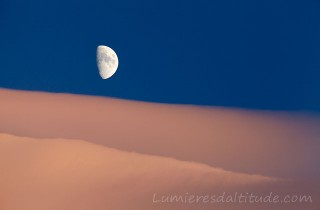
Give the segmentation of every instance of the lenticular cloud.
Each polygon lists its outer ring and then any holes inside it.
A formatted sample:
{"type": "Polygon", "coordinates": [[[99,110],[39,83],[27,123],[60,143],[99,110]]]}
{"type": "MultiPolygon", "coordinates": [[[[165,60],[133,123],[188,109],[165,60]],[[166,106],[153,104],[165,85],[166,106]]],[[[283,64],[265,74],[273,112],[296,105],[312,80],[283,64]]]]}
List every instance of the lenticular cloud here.
{"type": "MultiPolygon", "coordinates": [[[[307,193],[319,197],[320,171],[318,165],[319,159],[320,119],[305,113],[267,112],[180,105],[170,105],[122,100],[98,97],[64,94],[57,94],[0,89],[0,165],[2,173],[0,175],[0,207],[7,210],[36,209],[94,209],[213,209],[212,205],[205,204],[183,205],[176,203],[167,204],[153,203],[154,195],[158,198],[167,195],[184,195],[188,193],[199,195],[227,192],[250,192],[263,194],[272,191],[281,195],[292,192],[307,193]]],[[[219,205],[219,209],[253,209],[257,206],[247,204],[241,205],[219,205]]],[[[318,209],[318,203],[303,204],[304,209],[318,209]]],[[[281,205],[273,205],[274,209],[286,209],[290,207],[281,205]]],[[[269,205],[259,204],[259,209],[270,209],[269,205]]],[[[299,209],[302,205],[291,204],[290,209],[299,209]]]]}

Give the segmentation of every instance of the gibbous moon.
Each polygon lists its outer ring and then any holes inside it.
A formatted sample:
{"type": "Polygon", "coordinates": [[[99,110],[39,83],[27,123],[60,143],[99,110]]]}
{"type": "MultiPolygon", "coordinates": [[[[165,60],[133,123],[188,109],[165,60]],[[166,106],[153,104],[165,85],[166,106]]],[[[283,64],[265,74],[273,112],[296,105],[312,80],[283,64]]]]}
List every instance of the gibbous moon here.
{"type": "Polygon", "coordinates": [[[119,63],[118,58],[114,50],[113,50],[109,47],[103,45],[99,45],[97,48],[97,64],[99,71],[100,76],[104,79],[110,78],[116,71],[119,63]]]}

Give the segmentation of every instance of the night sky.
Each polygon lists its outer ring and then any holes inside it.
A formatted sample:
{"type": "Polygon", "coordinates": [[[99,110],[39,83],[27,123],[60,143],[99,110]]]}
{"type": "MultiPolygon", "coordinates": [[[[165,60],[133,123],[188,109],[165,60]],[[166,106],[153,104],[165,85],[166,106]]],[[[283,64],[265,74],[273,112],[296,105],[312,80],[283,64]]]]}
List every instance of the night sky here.
{"type": "Polygon", "coordinates": [[[221,1],[209,0],[163,0],[159,1],[143,0],[89,0],[84,1],[78,0],[0,0],[0,87],[16,89],[95,95],[153,102],[235,107],[254,109],[320,111],[320,4],[318,0],[269,0],[265,1],[249,0],[225,0],[221,1]],[[109,46],[117,52],[119,59],[119,69],[112,78],[105,80],[100,79],[96,65],[96,47],[101,44],[109,46]]]}

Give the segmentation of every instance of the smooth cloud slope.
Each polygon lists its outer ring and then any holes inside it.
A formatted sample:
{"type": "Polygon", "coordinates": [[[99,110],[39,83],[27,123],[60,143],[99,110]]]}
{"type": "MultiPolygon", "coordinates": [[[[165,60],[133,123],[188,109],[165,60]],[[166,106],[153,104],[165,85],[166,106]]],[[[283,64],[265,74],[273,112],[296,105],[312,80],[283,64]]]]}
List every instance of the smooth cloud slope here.
{"type": "Polygon", "coordinates": [[[11,210],[65,210],[82,210],[169,209],[208,209],[217,208],[222,210],[231,209],[302,209],[317,210],[320,206],[316,198],[320,196],[319,185],[319,119],[300,114],[249,111],[177,105],[169,105],[138,102],[86,96],[5,90],[0,90],[0,209],[11,210]],[[185,195],[186,192],[200,195],[230,192],[263,194],[273,192],[283,195],[292,193],[313,196],[314,202],[310,204],[277,205],[273,204],[215,204],[211,205],[205,204],[188,205],[179,203],[163,204],[152,203],[154,192],[158,195],[185,195]]]}
{"type": "Polygon", "coordinates": [[[300,178],[298,177],[320,178],[320,169],[318,165],[320,161],[320,119],[299,114],[249,111],[217,108],[204,108],[193,106],[155,104],[97,97],[65,94],[56,94],[0,89],[0,132],[21,136],[40,138],[52,138],[81,139],[125,151],[133,151],[141,153],[175,158],[182,160],[199,162],[233,171],[287,178],[300,178]]]}
{"type": "Polygon", "coordinates": [[[1,209],[31,210],[44,209],[48,210],[59,209],[77,210],[86,209],[102,210],[109,209],[150,209],[153,199],[153,193],[161,194],[174,194],[187,192],[202,193],[209,191],[214,192],[231,189],[242,189],[274,182],[276,179],[255,175],[251,175],[229,172],[197,163],[179,161],[171,158],[160,157],[120,151],[80,140],[50,139],[38,139],[18,137],[0,133],[0,164],[1,168],[0,181],[0,205],[1,209]]]}

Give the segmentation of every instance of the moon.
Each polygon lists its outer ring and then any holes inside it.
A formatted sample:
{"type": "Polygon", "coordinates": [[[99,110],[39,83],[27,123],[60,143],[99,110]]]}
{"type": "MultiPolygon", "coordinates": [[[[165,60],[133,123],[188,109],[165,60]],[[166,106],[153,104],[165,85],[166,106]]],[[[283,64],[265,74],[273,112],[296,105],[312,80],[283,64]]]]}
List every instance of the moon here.
{"type": "Polygon", "coordinates": [[[103,45],[99,45],[97,48],[97,64],[99,71],[99,73],[102,78],[103,79],[107,79],[114,75],[114,74],[117,70],[119,64],[118,57],[114,50],[109,47],[103,45]]]}

